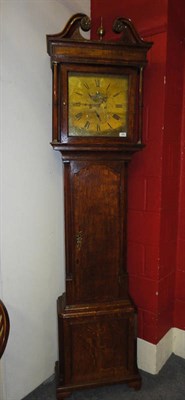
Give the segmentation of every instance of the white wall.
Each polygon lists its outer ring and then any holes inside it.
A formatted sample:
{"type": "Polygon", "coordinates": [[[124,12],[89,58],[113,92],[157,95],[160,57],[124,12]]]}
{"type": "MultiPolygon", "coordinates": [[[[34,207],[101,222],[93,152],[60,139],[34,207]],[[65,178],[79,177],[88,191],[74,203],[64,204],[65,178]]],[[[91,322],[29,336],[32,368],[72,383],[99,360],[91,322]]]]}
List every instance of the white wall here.
{"type": "Polygon", "coordinates": [[[1,61],[1,173],[1,255],[0,278],[0,295],[9,310],[11,325],[11,331],[8,345],[3,357],[3,384],[5,392],[3,396],[5,400],[20,400],[41,383],[54,373],[54,362],[57,358],[57,333],[56,300],[64,289],[63,199],[62,190],[62,163],[59,153],[53,151],[49,143],[51,139],[51,74],[49,57],[46,52],[46,34],[59,32],[64,26],[71,15],[77,12],[84,12],[90,15],[90,0],[5,0],[1,3],[1,42],[2,46],[1,61]]]}

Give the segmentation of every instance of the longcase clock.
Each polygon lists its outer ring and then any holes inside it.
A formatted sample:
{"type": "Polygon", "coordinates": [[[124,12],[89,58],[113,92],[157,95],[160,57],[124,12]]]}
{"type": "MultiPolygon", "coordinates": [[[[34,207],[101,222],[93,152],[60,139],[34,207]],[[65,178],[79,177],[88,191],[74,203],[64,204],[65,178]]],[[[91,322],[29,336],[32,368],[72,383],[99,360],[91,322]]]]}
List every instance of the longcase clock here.
{"type": "Polygon", "coordinates": [[[57,400],[68,397],[74,390],[119,382],[124,382],[136,389],[140,389],[141,381],[136,362],[136,337],[135,326],[137,310],[128,293],[126,222],[127,216],[127,167],[133,153],[142,149],[142,91],[143,69],[146,64],[146,55],[152,43],[142,41],[130,20],[123,18],[117,18],[113,25],[113,30],[117,35],[116,41],[103,41],[104,28],[100,27],[97,40],[86,40],[80,32],[90,30],[90,20],[86,15],[78,13],[71,18],[61,33],[47,36],[47,43],[53,74],[53,130],[52,147],[61,153],[64,166],[65,222],[66,289],[57,302],[59,349],[59,360],[56,364],[57,386],[57,400]]]}

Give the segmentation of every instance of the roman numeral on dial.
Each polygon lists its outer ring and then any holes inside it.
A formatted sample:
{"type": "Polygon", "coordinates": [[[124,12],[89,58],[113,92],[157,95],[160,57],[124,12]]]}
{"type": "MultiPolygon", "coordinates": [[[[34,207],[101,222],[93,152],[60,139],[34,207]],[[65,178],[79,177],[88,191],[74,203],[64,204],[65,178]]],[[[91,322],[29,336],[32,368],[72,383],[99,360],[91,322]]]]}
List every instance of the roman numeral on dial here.
{"type": "Polygon", "coordinates": [[[81,111],[79,114],[78,112],[75,116],[76,119],[79,120],[81,119],[82,115],[81,111]]]}
{"type": "Polygon", "coordinates": [[[90,122],[88,121],[87,120],[84,126],[85,129],[88,129],[90,126],[90,122]]]}

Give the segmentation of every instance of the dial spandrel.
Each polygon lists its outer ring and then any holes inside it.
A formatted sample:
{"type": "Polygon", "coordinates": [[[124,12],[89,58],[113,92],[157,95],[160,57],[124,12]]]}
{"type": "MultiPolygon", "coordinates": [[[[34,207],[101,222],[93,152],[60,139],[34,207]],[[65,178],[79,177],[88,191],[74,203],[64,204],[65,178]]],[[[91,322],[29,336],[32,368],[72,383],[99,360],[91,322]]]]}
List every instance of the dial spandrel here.
{"type": "Polygon", "coordinates": [[[68,77],[68,136],[99,136],[122,137],[126,137],[128,128],[128,100],[129,80],[128,75],[99,74],[75,72],[69,72],[68,77]]]}

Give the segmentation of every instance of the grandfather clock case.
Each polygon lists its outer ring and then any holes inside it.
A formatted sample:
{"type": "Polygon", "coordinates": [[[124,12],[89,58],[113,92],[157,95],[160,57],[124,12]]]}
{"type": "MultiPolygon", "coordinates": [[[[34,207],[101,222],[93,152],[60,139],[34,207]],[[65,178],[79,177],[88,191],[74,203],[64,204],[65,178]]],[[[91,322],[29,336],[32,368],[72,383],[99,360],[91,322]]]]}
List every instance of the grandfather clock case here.
{"type": "Polygon", "coordinates": [[[143,69],[146,64],[146,55],[152,43],[142,41],[130,20],[120,17],[115,20],[112,27],[116,40],[104,41],[104,29],[101,22],[96,41],[84,38],[82,31],[90,31],[91,21],[86,15],[79,13],[71,17],[63,31],[57,34],[47,36],[47,49],[50,56],[53,76],[53,128],[52,147],[61,153],[64,166],[65,230],[66,271],[66,291],[57,299],[59,360],[56,364],[57,394],[58,400],[69,396],[75,390],[109,384],[124,382],[138,390],[141,385],[141,379],[137,368],[136,355],[136,319],[137,311],[128,291],[126,222],[127,216],[127,168],[133,154],[143,148],[142,139],[142,91],[143,69]]]}

